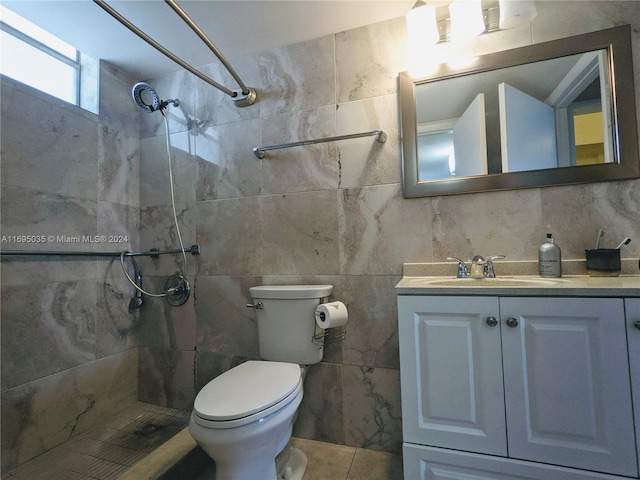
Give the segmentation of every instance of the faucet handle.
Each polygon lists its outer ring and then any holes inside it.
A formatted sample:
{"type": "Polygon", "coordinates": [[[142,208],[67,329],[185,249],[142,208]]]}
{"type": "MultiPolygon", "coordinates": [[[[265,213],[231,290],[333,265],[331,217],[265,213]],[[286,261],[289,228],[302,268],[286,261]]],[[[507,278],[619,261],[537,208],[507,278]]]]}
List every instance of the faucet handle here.
{"type": "Polygon", "coordinates": [[[494,278],[496,277],[495,272],[493,266],[493,260],[501,259],[505,259],[505,255],[494,255],[488,257],[485,262],[484,269],[484,277],[489,278],[494,278]]]}
{"type": "Polygon", "coordinates": [[[469,271],[467,266],[464,261],[456,257],[447,257],[447,260],[454,260],[458,262],[458,267],[457,278],[468,278],[469,276],[469,271]]]}

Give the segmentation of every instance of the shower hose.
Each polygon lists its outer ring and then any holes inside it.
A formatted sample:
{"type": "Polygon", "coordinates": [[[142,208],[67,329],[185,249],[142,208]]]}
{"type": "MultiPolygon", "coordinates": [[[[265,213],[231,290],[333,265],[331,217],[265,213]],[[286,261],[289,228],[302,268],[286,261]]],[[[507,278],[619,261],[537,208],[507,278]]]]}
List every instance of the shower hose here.
{"type": "MultiPolygon", "coordinates": [[[[170,146],[168,119],[164,111],[162,111],[165,126],[166,138],[166,147],[168,163],[168,168],[170,188],[171,202],[174,222],[183,258],[183,264],[180,273],[186,277],[187,265],[187,258],[182,239],[177,217],[176,208],[173,173],[170,146]]],[[[123,251],[120,255],[120,260],[121,266],[126,277],[133,287],[138,291],[145,295],[152,297],[163,297],[167,296],[167,292],[159,293],[161,294],[148,292],[138,285],[131,277],[128,272],[124,261],[127,251],[123,251]]]]}

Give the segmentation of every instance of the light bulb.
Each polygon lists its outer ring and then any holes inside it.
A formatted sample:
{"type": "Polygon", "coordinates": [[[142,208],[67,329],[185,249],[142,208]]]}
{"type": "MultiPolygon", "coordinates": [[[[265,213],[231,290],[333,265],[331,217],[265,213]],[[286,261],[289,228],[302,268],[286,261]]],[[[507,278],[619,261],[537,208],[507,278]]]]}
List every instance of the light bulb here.
{"type": "Polygon", "coordinates": [[[436,21],[436,15],[435,6],[427,4],[420,0],[418,0],[412,9],[407,13],[406,18],[409,42],[413,44],[417,47],[421,45],[423,46],[432,45],[438,42],[439,38],[439,34],[436,21]]]}
{"type": "Polygon", "coordinates": [[[451,41],[462,41],[472,39],[485,31],[486,27],[484,22],[482,9],[481,0],[455,0],[450,4],[449,9],[451,20],[451,41]]]}

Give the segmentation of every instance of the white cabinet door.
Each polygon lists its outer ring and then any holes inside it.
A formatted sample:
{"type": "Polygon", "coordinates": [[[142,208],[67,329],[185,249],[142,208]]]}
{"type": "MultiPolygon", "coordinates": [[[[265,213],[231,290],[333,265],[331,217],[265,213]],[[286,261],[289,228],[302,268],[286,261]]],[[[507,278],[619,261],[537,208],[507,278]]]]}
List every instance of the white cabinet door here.
{"type": "Polygon", "coordinates": [[[462,177],[488,174],[486,124],[485,101],[484,93],[480,93],[475,98],[459,119],[456,122],[453,128],[454,155],[455,161],[455,173],[456,177],[462,177]]]}
{"type": "Polygon", "coordinates": [[[636,477],[638,473],[632,412],[623,304],[623,299],[581,298],[507,298],[500,298],[500,309],[503,322],[508,318],[516,319],[518,326],[502,326],[505,391],[509,453],[509,457],[636,477]]]}
{"type": "Polygon", "coordinates": [[[515,460],[430,447],[419,446],[405,443],[403,447],[403,464],[405,480],[625,480],[626,477],[607,475],[599,473],[575,470],[568,468],[515,460]]]}
{"type": "Polygon", "coordinates": [[[498,318],[498,299],[489,297],[449,297],[399,296],[398,300],[403,422],[403,437],[406,442],[440,446],[503,456],[507,455],[499,324],[490,327],[486,318],[498,318]]]}
{"type": "Polygon", "coordinates": [[[503,172],[509,172],[526,171],[553,168],[558,167],[556,139],[555,112],[554,108],[535,98],[505,83],[498,84],[499,92],[499,107],[502,166],[503,172]]]}
{"type": "Polygon", "coordinates": [[[633,396],[633,402],[635,414],[636,443],[638,450],[638,458],[640,462],[640,298],[626,298],[625,303],[626,320],[631,378],[631,385],[633,396]]]}

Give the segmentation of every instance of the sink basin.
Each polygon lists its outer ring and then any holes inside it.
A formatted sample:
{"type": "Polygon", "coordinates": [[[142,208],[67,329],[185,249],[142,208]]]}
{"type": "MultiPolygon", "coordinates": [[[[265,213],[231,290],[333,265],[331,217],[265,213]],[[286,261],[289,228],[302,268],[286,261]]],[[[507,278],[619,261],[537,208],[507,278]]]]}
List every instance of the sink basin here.
{"type": "Polygon", "coordinates": [[[486,278],[477,279],[473,278],[445,278],[441,277],[431,278],[424,278],[416,279],[416,283],[420,283],[429,286],[436,287],[438,286],[445,287],[538,287],[557,285],[563,281],[560,279],[549,279],[525,277],[508,277],[486,278]]]}

